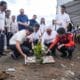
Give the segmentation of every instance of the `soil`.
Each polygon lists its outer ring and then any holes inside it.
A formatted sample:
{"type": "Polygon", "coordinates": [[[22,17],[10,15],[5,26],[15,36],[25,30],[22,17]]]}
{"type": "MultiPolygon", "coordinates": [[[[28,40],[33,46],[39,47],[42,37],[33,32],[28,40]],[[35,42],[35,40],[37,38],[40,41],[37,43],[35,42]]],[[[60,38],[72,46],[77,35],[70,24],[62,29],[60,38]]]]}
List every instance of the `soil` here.
{"type": "Polygon", "coordinates": [[[74,52],[72,60],[64,59],[62,59],[62,58],[58,56],[59,57],[55,58],[56,62],[53,64],[54,63],[50,64],[37,64],[39,63],[34,64],[30,64],[24,65],[24,60],[22,59],[17,60],[13,60],[10,56],[10,52],[6,52],[7,56],[0,57],[0,80],[76,80],[80,80],[80,48],[79,50],[80,46],[78,46],[80,45],[76,46],[76,50],[74,52]],[[14,71],[6,71],[10,68],[14,68],[16,70],[14,71]],[[4,77],[1,79],[2,75],[4,77]]]}

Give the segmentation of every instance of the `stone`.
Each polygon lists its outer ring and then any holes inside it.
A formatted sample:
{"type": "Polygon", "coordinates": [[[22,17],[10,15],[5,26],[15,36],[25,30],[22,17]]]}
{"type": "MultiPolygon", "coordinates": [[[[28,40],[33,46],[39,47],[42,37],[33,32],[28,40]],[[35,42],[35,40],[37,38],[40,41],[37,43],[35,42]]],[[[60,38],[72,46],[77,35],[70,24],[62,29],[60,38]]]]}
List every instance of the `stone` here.
{"type": "Polygon", "coordinates": [[[63,64],[61,64],[62,69],[63,68],[65,68],[67,67],[63,64]]]}
{"type": "Polygon", "coordinates": [[[67,77],[74,77],[75,75],[75,73],[73,71],[69,70],[65,71],[65,72],[64,76],[67,77]]]}

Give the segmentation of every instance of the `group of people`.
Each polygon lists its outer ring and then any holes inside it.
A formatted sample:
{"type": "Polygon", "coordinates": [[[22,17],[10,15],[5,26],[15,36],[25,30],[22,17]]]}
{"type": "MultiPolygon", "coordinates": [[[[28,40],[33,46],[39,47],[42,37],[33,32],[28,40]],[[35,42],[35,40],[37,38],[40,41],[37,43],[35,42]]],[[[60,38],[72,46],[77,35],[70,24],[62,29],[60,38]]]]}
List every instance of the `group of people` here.
{"type": "MultiPolygon", "coordinates": [[[[32,19],[29,19],[27,15],[24,14],[24,9],[20,9],[20,13],[17,17],[17,20],[14,14],[11,18],[10,16],[11,12],[10,10],[7,10],[7,3],[5,1],[1,1],[0,4],[0,35],[6,35],[7,44],[7,48],[11,49],[13,53],[12,52],[11,57],[14,59],[18,59],[21,54],[24,58],[27,58],[29,56],[33,56],[34,54],[33,50],[35,45],[39,42],[41,43],[42,47],[42,51],[44,51],[44,54],[53,56],[54,58],[56,55],[56,50],[60,51],[62,53],[61,56],[62,58],[66,58],[70,59],[72,58],[72,54],[74,50],[75,46],[75,43],[73,38],[74,37],[72,32],[71,34],[72,28],[72,26],[69,15],[66,12],[66,7],[63,5],[61,5],[61,13],[60,13],[56,15],[56,19],[54,20],[52,20],[52,25],[46,25],[46,22],[44,17],[42,17],[40,23],[36,21],[37,15],[33,15],[32,19]]],[[[3,40],[5,39],[1,40],[2,38],[0,37],[1,38],[0,40],[0,55],[4,55],[3,53],[3,49],[1,49],[2,47],[2,43],[1,41],[5,41],[3,40]]]]}

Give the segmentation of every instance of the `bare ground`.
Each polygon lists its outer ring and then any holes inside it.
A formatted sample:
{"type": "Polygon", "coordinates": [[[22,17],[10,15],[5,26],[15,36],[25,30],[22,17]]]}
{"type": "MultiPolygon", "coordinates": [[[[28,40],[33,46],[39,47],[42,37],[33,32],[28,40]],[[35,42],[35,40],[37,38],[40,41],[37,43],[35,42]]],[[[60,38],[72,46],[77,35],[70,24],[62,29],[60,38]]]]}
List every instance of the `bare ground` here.
{"type": "Polygon", "coordinates": [[[24,60],[22,59],[16,61],[11,59],[10,55],[8,54],[10,53],[6,53],[7,55],[8,56],[4,56],[0,58],[0,74],[1,72],[0,76],[0,78],[2,73],[6,75],[3,76],[7,75],[8,76],[2,79],[0,79],[1,80],[80,80],[80,46],[77,46],[77,47],[73,55],[74,55],[72,60],[71,61],[67,59],[63,59],[59,57],[55,58],[56,62],[55,64],[30,64],[24,65],[23,62],[24,64],[24,60]],[[5,71],[9,68],[13,68],[17,71],[11,72],[7,72],[5,71]]]}

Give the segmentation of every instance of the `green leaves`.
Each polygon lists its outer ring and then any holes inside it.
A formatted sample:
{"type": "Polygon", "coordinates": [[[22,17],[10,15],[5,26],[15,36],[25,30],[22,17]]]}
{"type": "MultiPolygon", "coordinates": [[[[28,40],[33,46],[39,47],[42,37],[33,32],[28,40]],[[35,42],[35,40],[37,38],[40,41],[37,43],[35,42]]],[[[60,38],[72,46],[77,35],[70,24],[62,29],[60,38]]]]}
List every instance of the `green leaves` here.
{"type": "Polygon", "coordinates": [[[36,59],[40,60],[41,63],[42,61],[42,47],[40,42],[38,42],[34,47],[34,54],[36,57],[36,59]]]}

